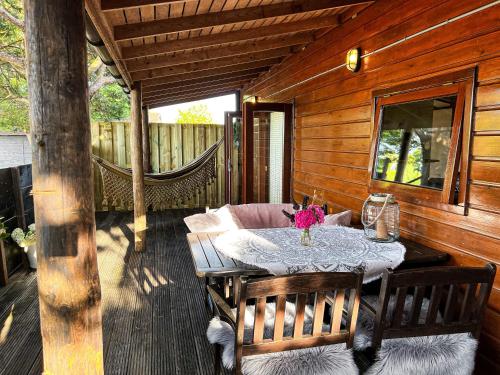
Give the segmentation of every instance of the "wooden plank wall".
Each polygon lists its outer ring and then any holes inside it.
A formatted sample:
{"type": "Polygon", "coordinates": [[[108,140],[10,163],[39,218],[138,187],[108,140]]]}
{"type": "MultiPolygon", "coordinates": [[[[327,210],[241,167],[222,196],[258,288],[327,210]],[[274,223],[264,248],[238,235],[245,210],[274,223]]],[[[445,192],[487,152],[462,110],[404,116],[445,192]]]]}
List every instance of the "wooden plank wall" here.
{"type": "MultiPolygon", "coordinates": [[[[326,198],[336,211],[353,209],[357,221],[364,200],[367,196],[368,167],[373,108],[371,98],[372,90],[449,71],[476,66],[478,74],[475,99],[471,163],[470,211],[467,217],[401,202],[401,235],[452,254],[452,264],[476,266],[491,262],[500,264],[500,4],[423,34],[363,59],[360,72],[353,74],[343,67],[299,85],[291,85],[344,63],[347,50],[359,46],[365,54],[390,44],[402,38],[493,2],[482,0],[426,0],[416,1],[394,0],[379,0],[340,27],[331,31],[299,53],[285,61],[280,67],[261,77],[246,90],[245,95],[257,95],[264,101],[285,102],[295,101],[294,173],[293,177],[294,195],[297,200],[304,194],[311,194],[316,187],[326,191],[326,198]]],[[[479,372],[500,373],[500,272],[498,272],[486,315],[478,359],[479,372]]]]}
{"type": "MultiPolygon", "coordinates": [[[[151,164],[153,173],[158,173],[178,168],[190,162],[224,136],[224,125],[209,124],[203,125],[150,123],[151,164]]],[[[101,122],[92,124],[92,148],[94,154],[122,167],[131,168],[130,154],[130,124],[125,122],[101,122]]],[[[224,204],[224,151],[222,145],[217,153],[217,177],[215,183],[207,186],[204,192],[187,202],[183,207],[188,208],[211,206],[209,207],[218,207],[224,204]]],[[[108,207],[102,205],[102,181],[98,168],[94,168],[94,182],[96,211],[105,211],[113,209],[124,209],[120,207],[108,207]]]]}

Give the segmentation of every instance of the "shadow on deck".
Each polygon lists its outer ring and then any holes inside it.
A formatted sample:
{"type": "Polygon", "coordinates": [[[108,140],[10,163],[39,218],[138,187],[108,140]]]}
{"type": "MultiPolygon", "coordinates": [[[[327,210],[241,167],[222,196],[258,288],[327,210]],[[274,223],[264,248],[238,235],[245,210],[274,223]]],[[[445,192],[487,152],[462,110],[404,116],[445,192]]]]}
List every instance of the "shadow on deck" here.
{"type": "MultiPolygon", "coordinates": [[[[205,307],[203,285],[196,277],[185,236],[187,229],[181,219],[194,211],[191,210],[173,210],[149,214],[147,241],[148,250],[142,254],[133,253],[132,214],[120,212],[97,213],[97,236],[99,271],[101,279],[105,368],[106,374],[213,374],[213,351],[205,336],[209,316],[205,307]]],[[[42,367],[41,341],[39,323],[36,273],[23,272],[15,274],[6,288],[0,288],[0,375],[40,374],[42,367]]]]}

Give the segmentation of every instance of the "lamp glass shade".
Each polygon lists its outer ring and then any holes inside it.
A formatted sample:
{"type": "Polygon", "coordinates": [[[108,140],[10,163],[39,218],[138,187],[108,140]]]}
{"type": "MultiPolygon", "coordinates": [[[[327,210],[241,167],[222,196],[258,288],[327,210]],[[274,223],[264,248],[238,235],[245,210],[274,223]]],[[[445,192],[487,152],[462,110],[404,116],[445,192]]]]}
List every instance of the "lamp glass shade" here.
{"type": "Polygon", "coordinates": [[[355,48],[357,49],[352,49],[348,51],[346,58],[346,65],[347,69],[353,72],[355,72],[359,70],[360,64],[360,52],[359,48],[355,48]]]}

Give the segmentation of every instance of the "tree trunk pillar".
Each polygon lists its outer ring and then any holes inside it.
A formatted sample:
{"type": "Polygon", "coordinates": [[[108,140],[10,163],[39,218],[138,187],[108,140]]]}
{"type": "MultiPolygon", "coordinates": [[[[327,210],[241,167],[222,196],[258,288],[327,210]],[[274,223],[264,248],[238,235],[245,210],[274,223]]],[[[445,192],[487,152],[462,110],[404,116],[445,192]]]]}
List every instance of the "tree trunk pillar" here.
{"type": "Polygon", "coordinates": [[[143,154],[143,167],[145,173],[151,173],[150,148],[149,122],[148,108],[147,105],[142,108],[142,132],[143,154]]]}
{"type": "Polygon", "coordinates": [[[146,250],[146,233],[147,225],[145,201],[144,184],[143,154],[142,108],[142,91],[140,82],[134,82],[131,92],[131,156],[134,203],[134,221],[135,251],[141,252],[146,250]]]}
{"type": "Polygon", "coordinates": [[[88,90],[86,48],[83,0],[53,0],[49,1],[25,0],[26,39],[28,80],[30,105],[33,169],[33,190],[37,236],[38,282],[44,369],[45,374],[103,374],[103,352],[100,284],[97,264],[91,148],[90,124],[88,108],[88,90]]]}

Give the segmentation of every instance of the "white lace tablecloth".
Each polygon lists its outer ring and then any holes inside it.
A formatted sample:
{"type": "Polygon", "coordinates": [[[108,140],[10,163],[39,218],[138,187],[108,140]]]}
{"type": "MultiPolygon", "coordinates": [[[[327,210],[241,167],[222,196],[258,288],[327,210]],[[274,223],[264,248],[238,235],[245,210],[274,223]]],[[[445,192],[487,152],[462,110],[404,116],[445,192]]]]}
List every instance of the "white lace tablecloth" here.
{"type": "Polygon", "coordinates": [[[300,244],[301,230],[294,228],[276,228],[251,230],[247,229],[229,231],[217,237],[214,244],[217,249],[225,255],[243,263],[265,269],[272,274],[279,275],[308,272],[347,272],[352,271],[359,267],[365,271],[364,284],[380,278],[385,268],[393,269],[403,262],[406,248],[398,242],[390,243],[379,243],[370,241],[365,238],[363,230],[339,226],[319,226],[311,228],[312,246],[304,246],[300,244]]]}

